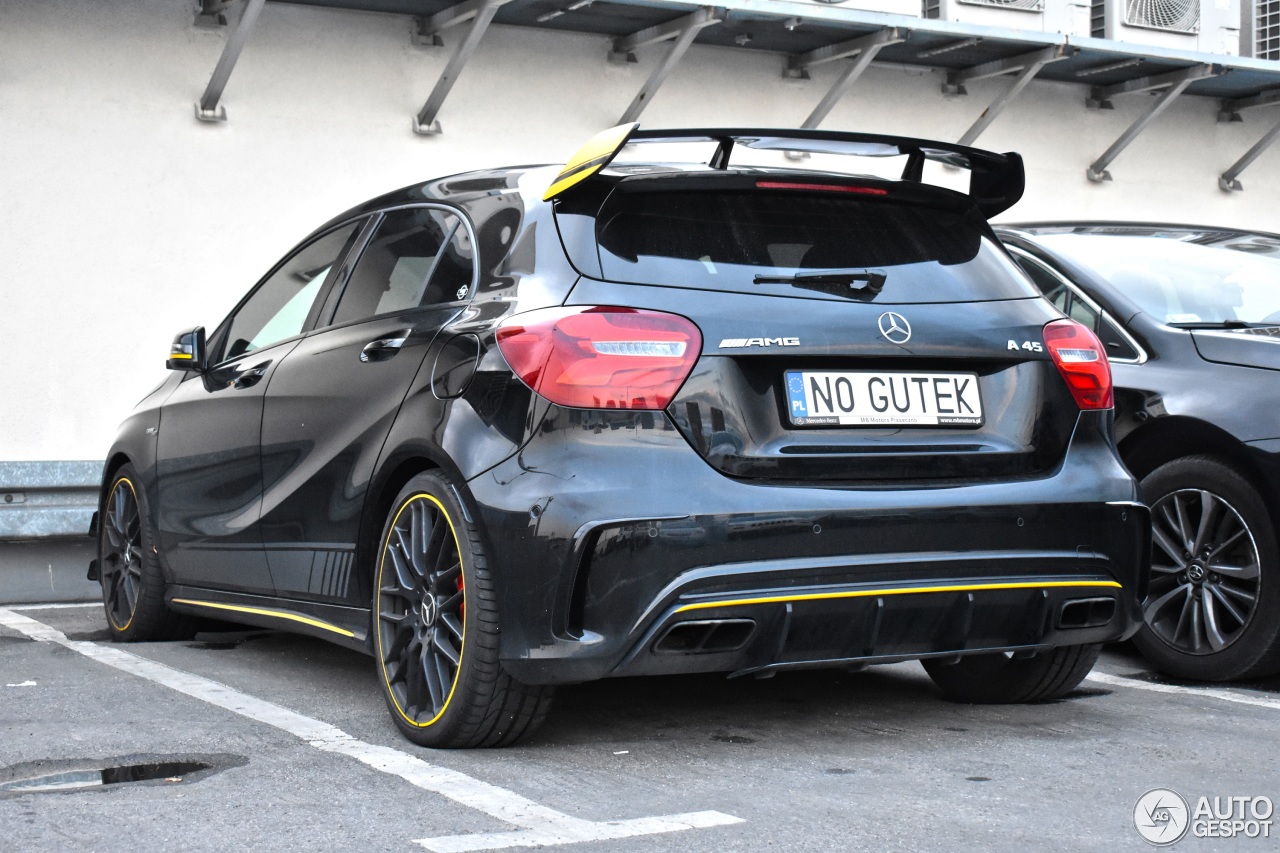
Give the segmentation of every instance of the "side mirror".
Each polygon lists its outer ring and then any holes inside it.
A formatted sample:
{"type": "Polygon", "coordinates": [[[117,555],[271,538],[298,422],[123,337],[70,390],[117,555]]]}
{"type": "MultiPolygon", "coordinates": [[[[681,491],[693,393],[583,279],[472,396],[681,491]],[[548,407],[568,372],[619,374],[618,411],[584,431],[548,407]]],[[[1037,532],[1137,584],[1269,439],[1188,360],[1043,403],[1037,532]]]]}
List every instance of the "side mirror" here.
{"type": "Polygon", "coordinates": [[[194,371],[203,373],[207,368],[205,345],[205,329],[201,326],[184,331],[175,336],[166,365],[168,369],[175,370],[194,371]]]}

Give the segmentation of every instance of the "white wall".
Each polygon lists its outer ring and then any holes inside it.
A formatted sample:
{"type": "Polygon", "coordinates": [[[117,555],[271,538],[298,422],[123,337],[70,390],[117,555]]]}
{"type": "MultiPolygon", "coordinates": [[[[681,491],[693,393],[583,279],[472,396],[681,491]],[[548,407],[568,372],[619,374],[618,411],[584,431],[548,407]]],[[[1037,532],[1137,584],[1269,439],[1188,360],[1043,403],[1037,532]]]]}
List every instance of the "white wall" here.
{"type": "MultiPolygon", "coordinates": [[[[217,60],[227,33],[193,28],[191,0],[0,0],[0,350],[0,460],[103,458],[121,417],[163,374],[163,360],[174,332],[199,323],[212,328],[265,269],[318,223],[369,196],[426,178],[481,166],[562,161],[589,135],[614,123],[656,63],[660,49],[642,50],[639,63],[625,68],[605,63],[606,38],[492,26],[440,113],[445,135],[426,139],[410,133],[410,117],[421,107],[460,34],[447,32],[444,50],[413,47],[407,18],[267,3],[226,91],[227,124],[196,122],[192,110],[217,60]]],[[[1244,124],[1217,124],[1215,101],[1182,97],[1110,166],[1116,181],[1098,186],[1085,180],[1085,169],[1150,102],[1146,95],[1117,99],[1115,111],[1085,111],[1083,87],[1036,82],[980,137],[979,146],[1022,152],[1028,163],[1028,195],[1005,220],[1058,217],[1151,218],[1280,230],[1280,150],[1260,159],[1243,177],[1245,193],[1221,193],[1215,178],[1256,140],[1273,117],[1260,115],[1244,124]]],[[[839,68],[823,65],[809,82],[781,78],[782,57],[755,51],[693,47],[642,117],[646,126],[797,126],[825,92],[839,68]]],[[[914,70],[873,67],[823,125],[956,140],[1002,87],[1000,80],[971,84],[968,97],[942,98],[937,77],[914,70]]]]}

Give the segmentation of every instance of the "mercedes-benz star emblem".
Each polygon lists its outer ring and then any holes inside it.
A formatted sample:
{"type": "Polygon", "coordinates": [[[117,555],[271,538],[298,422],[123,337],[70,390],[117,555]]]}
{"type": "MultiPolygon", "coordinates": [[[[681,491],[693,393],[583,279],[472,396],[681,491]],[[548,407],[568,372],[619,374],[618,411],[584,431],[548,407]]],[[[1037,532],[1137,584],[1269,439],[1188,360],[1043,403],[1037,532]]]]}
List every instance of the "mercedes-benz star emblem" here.
{"type": "Polygon", "coordinates": [[[906,318],[896,312],[884,312],[878,319],[879,330],[886,339],[895,344],[905,344],[910,338],[912,333],[910,325],[906,318]]]}

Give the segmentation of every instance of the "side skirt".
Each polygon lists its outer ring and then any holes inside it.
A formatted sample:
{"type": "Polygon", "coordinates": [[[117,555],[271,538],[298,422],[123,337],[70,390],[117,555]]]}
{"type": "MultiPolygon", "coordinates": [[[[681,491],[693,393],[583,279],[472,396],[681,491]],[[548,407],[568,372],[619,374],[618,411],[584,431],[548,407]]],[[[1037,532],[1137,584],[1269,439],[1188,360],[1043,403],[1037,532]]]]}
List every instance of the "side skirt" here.
{"type": "Polygon", "coordinates": [[[372,655],[369,635],[370,611],[365,608],[354,608],[313,602],[225,592],[186,586],[170,586],[167,595],[167,604],[173,611],[271,629],[282,630],[319,638],[372,655]]]}

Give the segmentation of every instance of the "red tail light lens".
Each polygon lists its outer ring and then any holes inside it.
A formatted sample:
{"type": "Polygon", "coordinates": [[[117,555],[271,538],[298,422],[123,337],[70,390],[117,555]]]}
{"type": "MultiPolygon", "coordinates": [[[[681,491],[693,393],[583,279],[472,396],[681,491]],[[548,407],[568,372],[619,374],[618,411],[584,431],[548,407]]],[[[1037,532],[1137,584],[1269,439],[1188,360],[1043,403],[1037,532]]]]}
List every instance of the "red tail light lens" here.
{"type": "Polygon", "coordinates": [[[1073,320],[1063,319],[1048,323],[1043,330],[1045,344],[1054,362],[1069,388],[1078,406],[1083,410],[1107,409],[1113,407],[1113,387],[1108,361],[1100,341],[1088,328],[1073,320]]]}
{"type": "Polygon", "coordinates": [[[660,410],[668,406],[700,356],[702,337],[695,323],[679,315],[618,307],[589,307],[575,306],[537,310],[513,317],[501,324],[496,336],[499,349],[517,375],[536,393],[565,407],[660,410]]]}

